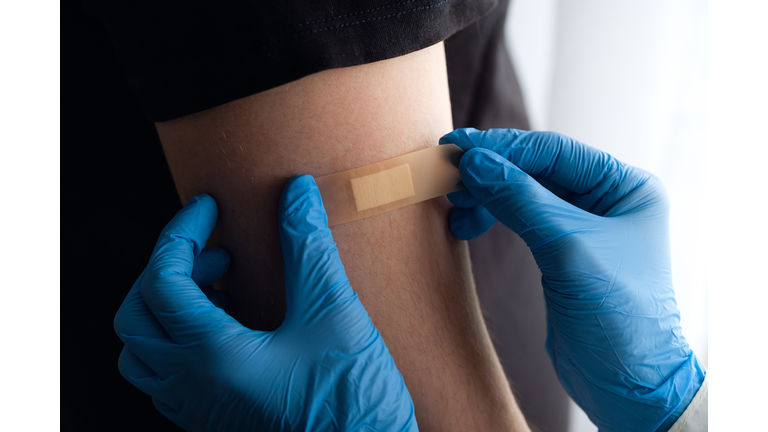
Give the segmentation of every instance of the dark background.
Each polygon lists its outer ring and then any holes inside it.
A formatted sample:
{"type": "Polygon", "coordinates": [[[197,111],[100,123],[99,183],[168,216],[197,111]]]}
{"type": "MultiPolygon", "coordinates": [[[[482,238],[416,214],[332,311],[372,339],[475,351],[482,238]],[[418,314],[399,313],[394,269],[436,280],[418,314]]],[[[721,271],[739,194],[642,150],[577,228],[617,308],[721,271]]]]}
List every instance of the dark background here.
{"type": "Polygon", "coordinates": [[[68,1],[61,4],[62,105],[62,202],[61,391],[61,425],[63,431],[181,430],[154,409],[151,398],[128,383],[118,372],[117,361],[123,345],[113,331],[112,321],[123,299],[146,264],[160,231],[181,207],[154,125],[146,118],[138,101],[129,88],[107,35],[100,22],[83,12],[77,2],[68,1]]]}

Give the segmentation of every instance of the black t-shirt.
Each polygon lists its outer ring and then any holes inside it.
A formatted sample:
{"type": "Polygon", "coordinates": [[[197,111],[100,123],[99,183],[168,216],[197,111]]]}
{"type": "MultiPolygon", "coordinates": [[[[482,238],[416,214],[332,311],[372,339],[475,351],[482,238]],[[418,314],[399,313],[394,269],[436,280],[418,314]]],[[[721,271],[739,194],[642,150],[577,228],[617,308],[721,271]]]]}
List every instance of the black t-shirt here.
{"type": "Polygon", "coordinates": [[[140,100],[149,119],[156,122],[168,120],[204,110],[269,89],[326,69],[358,65],[401,56],[427,47],[444,40],[489,12],[499,0],[405,0],[264,1],[187,2],[159,1],[113,1],[81,0],[85,10],[99,17],[109,33],[130,85],[140,100]]]}

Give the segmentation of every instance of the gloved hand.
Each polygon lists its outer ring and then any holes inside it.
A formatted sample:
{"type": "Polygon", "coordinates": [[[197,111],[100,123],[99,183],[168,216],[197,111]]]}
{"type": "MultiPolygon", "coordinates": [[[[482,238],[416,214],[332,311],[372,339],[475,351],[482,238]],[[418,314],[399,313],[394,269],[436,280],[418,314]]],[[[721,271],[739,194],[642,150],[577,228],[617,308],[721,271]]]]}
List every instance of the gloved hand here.
{"type": "Polygon", "coordinates": [[[292,178],[284,189],[279,208],[279,227],[285,267],[287,314],[283,323],[274,333],[247,329],[212,303],[199,289],[223,276],[230,260],[221,249],[203,248],[217,220],[217,203],[208,195],[195,196],[163,230],[145,271],[139,277],[115,317],[115,330],[125,345],[119,360],[119,371],[131,383],[152,397],[157,409],[178,425],[190,431],[317,430],[417,430],[412,400],[386,346],[349,283],[335,245],[317,187],[311,175],[292,178]]]}
{"type": "Polygon", "coordinates": [[[451,230],[460,239],[471,239],[485,232],[497,219],[524,239],[540,268],[547,310],[548,333],[546,347],[559,378],[568,393],[602,431],[666,431],[683,412],[704,381],[705,371],[683,337],[672,284],[668,232],[668,201],[660,181],[648,173],[622,163],[607,154],[559,134],[498,129],[486,131],[459,129],[444,136],[439,143],[454,143],[466,151],[458,164],[465,189],[448,195],[455,206],[451,215],[451,230]]]}

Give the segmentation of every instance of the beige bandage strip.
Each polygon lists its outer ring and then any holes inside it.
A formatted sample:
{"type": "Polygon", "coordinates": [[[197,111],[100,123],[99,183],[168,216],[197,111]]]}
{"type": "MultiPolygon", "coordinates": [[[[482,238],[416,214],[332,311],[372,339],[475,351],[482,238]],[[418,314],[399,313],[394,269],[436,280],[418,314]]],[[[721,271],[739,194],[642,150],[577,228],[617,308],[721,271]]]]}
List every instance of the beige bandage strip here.
{"type": "Polygon", "coordinates": [[[452,155],[455,160],[463,151],[453,143],[433,147],[404,155],[378,163],[317,178],[316,180],[329,220],[329,226],[348,222],[372,216],[423,201],[461,189],[459,171],[451,162],[452,155]]]}

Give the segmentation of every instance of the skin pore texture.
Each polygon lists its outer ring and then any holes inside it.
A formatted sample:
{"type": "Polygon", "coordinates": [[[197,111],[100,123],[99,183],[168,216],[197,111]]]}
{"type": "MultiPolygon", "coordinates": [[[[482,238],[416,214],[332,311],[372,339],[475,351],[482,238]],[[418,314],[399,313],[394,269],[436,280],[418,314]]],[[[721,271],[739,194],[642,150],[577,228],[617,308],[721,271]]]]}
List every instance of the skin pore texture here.
{"type": "MultiPolygon", "coordinates": [[[[442,135],[452,130],[451,115],[443,43],[404,56],[365,65],[323,71],[285,85],[202,112],[156,124],[182,203],[203,192],[215,197],[219,207],[219,219],[210,243],[227,249],[233,259],[227,275],[217,287],[226,291],[230,302],[227,312],[249,328],[269,330],[279,327],[285,312],[284,275],[277,224],[277,209],[281,191],[288,179],[297,174],[320,176],[371,164],[435,145],[442,135]]],[[[467,244],[454,238],[447,227],[450,205],[444,196],[331,228],[350,282],[384,339],[411,394],[420,430],[529,430],[511,392],[486,330],[475,291],[467,244]]]]}

